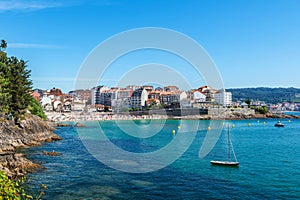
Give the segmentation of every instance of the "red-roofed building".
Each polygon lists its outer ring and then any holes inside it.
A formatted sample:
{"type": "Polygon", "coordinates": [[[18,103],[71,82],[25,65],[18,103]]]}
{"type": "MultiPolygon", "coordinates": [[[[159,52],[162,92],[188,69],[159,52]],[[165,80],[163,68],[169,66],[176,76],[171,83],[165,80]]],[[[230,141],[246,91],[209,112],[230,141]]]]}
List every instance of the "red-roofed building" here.
{"type": "Polygon", "coordinates": [[[33,92],[32,95],[39,103],[40,101],[40,94],[37,92],[33,92]]]}

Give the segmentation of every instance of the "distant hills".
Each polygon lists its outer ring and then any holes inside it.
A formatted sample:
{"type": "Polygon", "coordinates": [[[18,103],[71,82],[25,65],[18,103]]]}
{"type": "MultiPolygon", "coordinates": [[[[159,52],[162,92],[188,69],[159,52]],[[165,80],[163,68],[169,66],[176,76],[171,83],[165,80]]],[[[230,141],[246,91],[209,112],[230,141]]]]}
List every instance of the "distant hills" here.
{"type": "Polygon", "coordinates": [[[241,100],[243,101],[247,99],[264,101],[267,103],[273,103],[273,104],[281,102],[295,102],[299,103],[300,101],[300,89],[291,87],[289,88],[274,88],[262,87],[258,87],[256,88],[244,88],[230,89],[226,89],[226,91],[231,92],[232,92],[232,95],[233,101],[241,100]]]}

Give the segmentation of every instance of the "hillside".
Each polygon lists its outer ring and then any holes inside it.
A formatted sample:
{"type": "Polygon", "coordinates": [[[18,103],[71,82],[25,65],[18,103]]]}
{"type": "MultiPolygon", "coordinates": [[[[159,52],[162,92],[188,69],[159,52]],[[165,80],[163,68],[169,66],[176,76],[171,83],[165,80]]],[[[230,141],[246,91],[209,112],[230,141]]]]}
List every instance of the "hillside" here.
{"type": "Polygon", "coordinates": [[[253,100],[257,100],[264,101],[267,103],[275,103],[287,101],[288,102],[300,102],[300,89],[291,87],[289,88],[275,88],[260,87],[256,88],[244,88],[230,89],[226,89],[226,91],[231,92],[232,92],[232,95],[233,101],[249,99],[253,100]]]}

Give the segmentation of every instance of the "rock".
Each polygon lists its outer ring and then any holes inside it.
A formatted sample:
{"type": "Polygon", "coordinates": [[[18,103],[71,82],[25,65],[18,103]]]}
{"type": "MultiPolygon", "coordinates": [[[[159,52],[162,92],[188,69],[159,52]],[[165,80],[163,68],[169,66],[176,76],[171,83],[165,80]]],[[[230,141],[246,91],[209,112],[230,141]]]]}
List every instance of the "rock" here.
{"type": "Polygon", "coordinates": [[[29,160],[22,154],[17,154],[13,152],[7,152],[5,155],[3,154],[0,155],[0,170],[6,172],[7,175],[11,178],[17,178],[29,172],[31,172],[35,170],[36,169],[41,168],[41,166],[37,164],[33,163],[29,160]]]}
{"type": "Polygon", "coordinates": [[[72,124],[59,123],[55,124],[56,127],[70,127],[71,125],[72,124]]]}
{"type": "Polygon", "coordinates": [[[54,128],[53,124],[42,120],[38,117],[30,114],[25,114],[25,119],[21,121],[19,125],[15,125],[13,121],[5,119],[0,117],[0,170],[6,172],[8,176],[13,178],[21,176],[36,169],[41,167],[40,165],[33,163],[29,160],[22,154],[17,154],[13,152],[17,148],[26,148],[40,145],[44,142],[50,142],[60,140],[62,139],[60,137],[53,133],[54,128]]]}
{"type": "Polygon", "coordinates": [[[41,152],[45,155],[54,156],[58,156],[62,154],[59,153],[54,151],[50,152],[45,151],[41,152]]]}
{"type": "Polygon", "coordinates": [[[76,127],[85,127],[87,126],[78,122],[73,126],[76,127]]]}

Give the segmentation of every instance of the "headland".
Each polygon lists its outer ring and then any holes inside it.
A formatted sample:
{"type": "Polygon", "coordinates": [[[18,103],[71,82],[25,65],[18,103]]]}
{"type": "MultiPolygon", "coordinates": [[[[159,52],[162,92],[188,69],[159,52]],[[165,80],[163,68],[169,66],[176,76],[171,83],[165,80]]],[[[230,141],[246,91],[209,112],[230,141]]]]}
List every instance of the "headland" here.
{"type": "Polygon", "coordinates": [[[42,120],[38,117],[30,114],[26,114],[24,119],[22,120],[19,125],[15,125],[13,121],[6,119],[5,115],[0,115],[0,171],[4,171],[9,177],[13,178],[20,177],[24,175],[28,172],[30,172],[42,166],[34,163],[27,159],[25,155],[19,152],[19,148],[27,148],[42,145],[43,142],[50,142],[62,139],[60,137],[53,133],[54,128],[52,124],[48,122],[42,120]]]}

